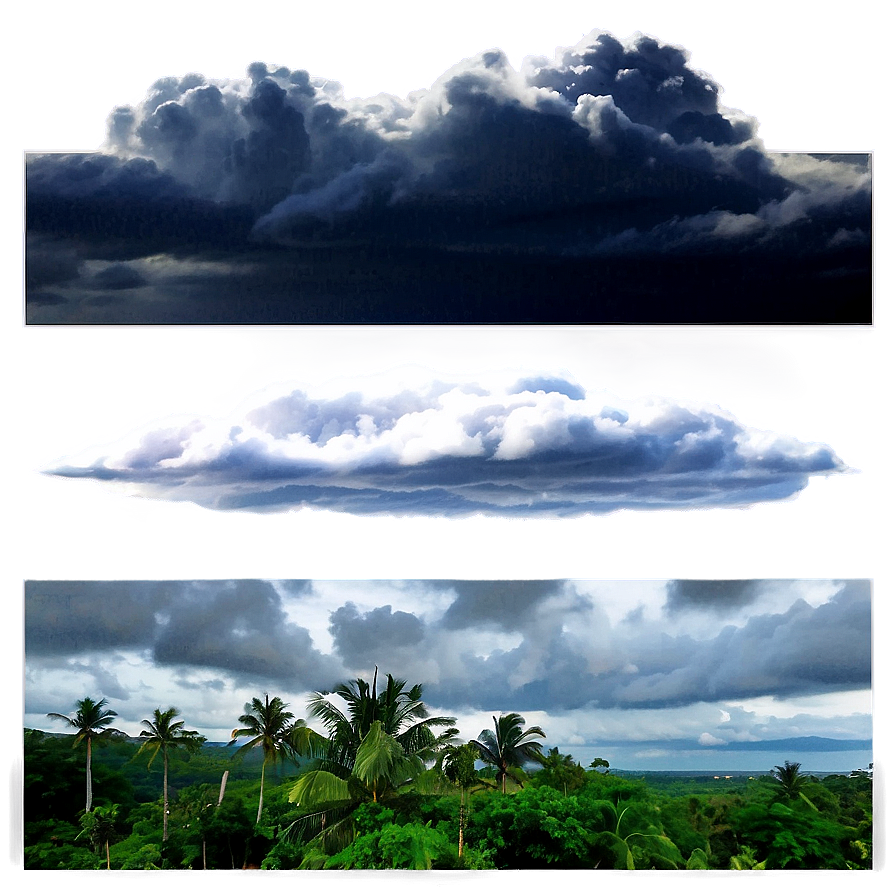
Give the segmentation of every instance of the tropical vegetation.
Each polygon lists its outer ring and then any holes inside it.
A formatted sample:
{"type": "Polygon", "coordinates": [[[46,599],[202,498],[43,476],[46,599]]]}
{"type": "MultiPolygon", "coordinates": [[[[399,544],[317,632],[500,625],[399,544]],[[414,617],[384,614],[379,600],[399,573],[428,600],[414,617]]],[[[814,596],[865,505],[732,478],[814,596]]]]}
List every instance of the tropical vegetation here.
{"type": "Polygon", "coordinates": [[[111,722],[118,714],[109,709],[105,698],[95,702],[91,697],[86,697],[76,703],[76,713],[70,717],[59,713],[48,713],[48,717],[62,721],[77,731],[72,746],[77,747],[82,741],[86,743],[86,812],[91,810],[93,798],[92,785],[92,745],[94,741],[122,733],[110,726],[111,722]]]}
{"type": "Polygon", "coordinates": [[[229,743],[209,743],[179,718],[177,708],[156,709],[137,737],[112,736],[115,714],[104,700],[80,700],[74,716],[55,716],[76,730],[73,737],[26,729],[24,739],[24,867],[38,869],[338,869],[680,869],[684,870],[869,869],[873,863],[872,769],[847,775],[811,775],[789,759],[763,775],[722,778],[623,773],[599,757],[584,768],[558,745],[546,748],[547,732],[513,711],[494,716],[474,741],[462,742],[453,718],[432,714],[423,700],[423,686],[375,672],[371,680],[358,679],[312,695],[305,720],[297,719],[280,697],[265,695],[247,703],[229,743]],[[108,744],[88,772],[88,806],[84,808],[81,759],[73,747],[100,738],[108,744]],[[151,765],[161,752],[164,766],[162,793],[151,765]]]}
{"type": "Polygon", "coordinates": [[[189,751],[196,751],[206,739],[197,732],[185,729],[183,720],[176,720],[179,711],[174,706],[163,712],[160,708],[155,709],[151,720],[142,720],[144,728],[139,735],[143,742],[138,750],[138,755],[147,749],[151,752],[148,769],[161,751],[163,758],[163,841],[168,840],[168,818],[169,812],[168,799],[169,758],[171,753],[179,748],[183,748],[189,751]]]}

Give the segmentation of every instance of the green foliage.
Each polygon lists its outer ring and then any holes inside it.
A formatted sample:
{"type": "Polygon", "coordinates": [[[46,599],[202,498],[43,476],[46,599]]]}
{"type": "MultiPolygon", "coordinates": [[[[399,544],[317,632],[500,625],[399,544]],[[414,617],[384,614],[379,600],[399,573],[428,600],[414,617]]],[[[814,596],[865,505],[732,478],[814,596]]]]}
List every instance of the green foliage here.
{"type": "Polygon", "coordinates": [[[261,869],[266,870],[290,870],[300,868],[306,852],[301,845],[280,838],[274,844],[261,863],[261,869]]]}
{"type": "Polygon", "coordinates": [[[401,825],[387,822],[375,830],[359,835],[351,845],[326,861],[325,868],[386,869],[399,869],[422,870],[430,869],[441,860],[442,865],[449,865],[453,845],[443,834],[429,826],[417,823],[401,825]]]}
{"type": "Polygon", "coordinates": [[[444,748],[437,760],[437,767],[451,784],[461,788],[469,788],[480,782],[475,766],[479,751],[472,742],[460,745],[450,745],[444,748]]]}
{"type": "Polygon", "coordinates": [[[533,777],[535,783],[551,786],[565,794],[572,790],[576,790],[583,786],[586,780],[585,769],[568,754],[561,754],[558,747],[552,747],[543,757],[543,769],[533,777]]]}
{"type": "Polygon", "coordinates": [[[76,733],[72,746],[77,747],[82,741],[86,742],[86,812],[91,809],[93,801],[92,758],[92,743],[106,737],[122,736],[122,732],[109,726],[118,713],[107,708],[107,700],[103,698],[97,702],[88,696],[76,702],[77,712],[70,717],[59,713],[48,713],[48,718],[64,721],[70,727],[75,729],[76,733]]]}
{"type": "Polygon", "coordinates": [[[705,855],[710,851],[709,838],[711,824],[700,799],[696,797],[681,797],[671,800],[665,800],[660,803],[660,817],[662,826],[665,832],[676,844],[684,855],[693,854],[696,850],[705,855]]]}
{"type": "Polygon", "coordinates": [[[29,869],[53,870],[58,869],[95,869],[103,866],[103,860],[92,851],[89,846],[76,842],[81,829],[68,821],[44,820],[25,824],[24,868],[29,869]]]}
{"type": "Polygon", "coordinates": [[[799,798],[807,799],[802,792],[803,787],[809,780],[808,776],[800,773],[801,763],[786,761],[783,766],[775,766],[771,773],[776,786],[776,795],[779,799],[792,800],[799,798]]]}
{"type": "Polygon", "coordinates": [[[159,870],[162,866],[162,856],[160,848],[154,844],[144,844],[126,858],[120,868],[126,870],[159,870]]]}
{"type": "Polygon", "coordinates": [[[484,729],[476,740],[470,742],[479,750],[481,760],[496,769],[497,779],[501,785],[502,792],[506,792],[506,784],[508,776],[520,784],[522,780],[516,769],[528,761],[543,762],[542,747],[534,738],[545,738],[545,732],[538,726],[532,726],[524,730],[525,719],[517,713],[509,713],[493,718],[494,730],[484,729]]]}
{"type": "Polygon", "coordinates": [[[249,737],[249,741],[241,746],[234,755],[241,758],[250,751],[260,747],[263,756],[256,825],[261,823],[263,807],[265,772],[268,763],[277,764],[287,758],[296,759],[300,753],[312,753],[321,738],[307,727],[304,720],[297,719],[287,709],[288,705],[278,697],[270,698],[266,693],[263,704],[259,698],[255,698],[244,706],[245,713],[238,720],[244,727],[232,730],[230,746],[242,737],[249,737]]]}
{"type": "Polygon", "coordinates": [[[175,716],[180,712],[177,708],[171,707],[163,712],[159,707],[154,711],[152,719],[142,721],[144,728],[139,735],[144,741],[138,750],[137,755],[147,750],[151,753],[147,768],[151,767],[160,751],[163,757],[163,841],[168,839],[169,792],[168,787],[169,765],[169,755],[179,749],[184,749],[188,752],[197,752],[206,739],[197,732],[185,729],[183,720],[176,720],[175,716]]]}
{"type": "Polygon", "coordinates": [[[334,705],[323,692],[316,693],[308,705],[310,714],[323,722],[329,733],[329,740],[314,769],[306,773],[291,790],[290,797],[302,813],[286,833],[291,838],[317,839],[317,845],[324,849],[339,850],[348,845],[352,829],[349,819],[351,811],[363,802],[396,798],[402,786],[406,786],[424,770],[424,762],[434,759],[456,734],[453,717],[431,717],[422,699],[422,684],[408,688],[406,681],[387,676],[386,687],[378,693],[376,671],[371,685],[362,679],[338,685],[334,691],[347,705],[346,713],[334,705]]]}
{"type": "Polygon", "coordinates": [[[496,794],[473,800],[467,831],[467,841],[482,853],[493,853],[496,867],[528,869],[541,867],[574,868],[590,867],[588,856],[590,851],[589,814],[590,806],[573,796],[565,796],[550,787],[531,787],[514,794],[496,794]]]}
{"type": "Polygon", "coordinates": [[[598,833],[594,840],[593,857],[597,860],[594,868],[610,868],[618,870],[635,870],[634,858],[627,842],[609,830],[598,833]]]}
{"type": "Polygon", "coordinates": [[[337,685],[333,693],[346,703],[347,711],[343,712],[328,699],[328,692],[317,692],[309,703],[309,713],[321,721],[327,729],[329,742],[323,766],[337,774],[347,774],[354,766],[358,749],[375,722],[380,722],[383,732],[398,741],[405,755],[418,757],[422,762],[434,759],[441,748],[450,743],[458,731],[453,726],[456,720],[451,717],[432,717],[422,699],[422,684],[416,684],[409,688],[406,681],[388,675],[385,689],[377,692],[377,670],[371,684],[360,678],[354,681],[337,685]],[[447,729],[437,733],[438,728],[447,729]]]}
{"type": "Polygon", "coordinates": [[[116,832],[115,825],[119,808],[118,803],[111,806],[98,806],[83,813],[81,819],[81,833],[77,836],[86,836],[95,852],[99,854],[105,852],[107,859],[107,869],[109,865],[108,854],[109,843],[116,832]]]}
{"type": "Polygon", "coordinates": [[[691,852],[686,865],[686,870],[707,870],[710,868],[708,856],[703,849],[697,848],[691,852]]]}
{"type": "Polygon", "coordinates": [[[736,828],[740,831],[741,841],[755,850],[758,856],[763,856],[768,869],[800,868],[807,869],[847,868],[844,850],[849,841],[848,830],[841,825],[825,818],[817,811],[799,802],[788,805],[776,802],[769,806],[752,803],[741,809],[735,820],[736,828]]]}
{"type": "Polygon", "coordinates": [[[672,870],[683,867],[685,863],[680,851],[674,843],[665,835],[657,834],[644,834],[636,832],[628,836],[626,840],[632,852],[636,869],[659,869],[672,870]]]}

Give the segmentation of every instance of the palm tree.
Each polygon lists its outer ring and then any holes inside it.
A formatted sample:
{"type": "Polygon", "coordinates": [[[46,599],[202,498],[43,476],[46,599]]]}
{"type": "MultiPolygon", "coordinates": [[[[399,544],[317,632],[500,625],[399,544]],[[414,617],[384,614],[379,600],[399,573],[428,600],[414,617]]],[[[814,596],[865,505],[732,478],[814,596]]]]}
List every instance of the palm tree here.
{"type": "Polygon", "coordinates": [[[195,731],[184,730],[184,720],[174,720],[180,711],[176,708],[171,707],[163,713],[160,708],[154,710],[152,720],[143,720],[141,724],[145,726],[139,736],[146,739],[139,749],[137,755],[146,750],[153,750],[148,763],[149,769],[160,751],[162,752],[164,769],[163,782],[163,842],[167,840],[168,816],[168,782],[169,754],[180,747],[195,753],[207,739],[195,731]]]}
{"type": "Polygon", "coordinates": [[[233,745],[239,737],[252,738],[237,750],[233,756],[240,757],[255,747],[261,747],[263,754],[258,810],[256,824],[261,822],[265,770],[268,763],[281,761],[286,757],[294,759],[301,753],[314,751],[317,744],[322,738],[305,725],[304,720],[295,720],[294,714],[287,710],[287,705],[279,697],[269,698],[266,693],[263,704],[259,697],[244,705],[245,712],[238,720],[245,727],[233,729],[229,745],[233,745]]]}
{"type": "Polygon", "coordinates": [[[77,712],[71,717],[56,713],[47,713],[48,717],[61,720],[77,730],[73,747],[77,747],[82,741],[86,741],[87,748],[86,769],[86,812],[90,811],[93,799],[91,762],[92,758],[92,740],[114,736],[124,736],[122,731],[109,727],[111,720],[117,716],[116,712],[107,708],[107,701],[104,697],[98,702],[93,701],[89,696],[76,702],[77,712]]]}
{"type": "Polygon", "coordinates": [[[785,761],[784,766],[776,766],[770,771],[775,783],[777,797],[789,800],[801,799],[814,809],[816,808],[809,798],[802,791],[803,785],[810,781],[809,776],[799,772],[802,763],[785,761]]]}
{"type": "Polygon", "coordinates": [[[465,790],[480,781],[475,768],[475,762],[479,755],[479,751],[472,742],[460,745],[448,745],[440,754],[437,761],[436,768],[454,785],[460,788],[459,824],[458,845],[458,857],[463,857],[463,852],[465,821],[465,790]]]}
{"type": "Polygon", "coordinates": [[[406,754],[419,756],[423,760],[433,759],[441,748],[449,743],[457,732],[454,726],[456,719],[452,717],[430,717],[428,709],[422,700],[422,684],[416,684],[408,689],[406,680],[396,679],[389,673],[385,689],[377,693],[377,667],[371,684],[360,678],[351,682],[338,684],[332,693],[346,703],[347,713],[341,710],[330,701],[328,692],[317,692],[309,703],[309,715],[321,720],[331,740],[327,759],[328,763],[342,770],[350,769],[354,764],[357,751],[375,721],[380,721],[386,734],[396,739],[406,754]],[[438,735],[432,729],[438,727],[449,729],[438,735]]]}
{"type": "Polygon", "coordinates": [[[106,865],[107,870],[111,869],[110,852],[109,846],[110,840],[115,831],[115,824],[118,815],[119,803],[111,806],[99,806],[94,810],[86,810],[81,817],[81,830],[75,839],[84,834],[88,837],[95,852],[100,853],[105,847],[106,865]]]}
{"type": "Polygon", "coordinates": [[[517,713],[507,713],[497,718],[493,716],[494,730],[484,729],[477,740],[471,741],[476,747],[483,761],[496,767],[496,776],[501,783],[502,793],[506,793],[506,780],[509,776],[520,785],[522,781],[513,770],[527,761],[543,762],[542,745],[530,739],[536,737],[545,738],[545,732],[537,725],[524,730],[525,719],[517,713]]]}
{"type": "Polygon", "coordinates": [[[289,794],[290,801],[295,802],[304,814],[291,826],[292,836],[315,825],[319,835],[338,838],[346,833],[342,824],[356,806],[365,801],[379,801],[394,794],[402,784],[418,775],[443,747],[451,743],[457,732],[452,717],[432,717],[422,699],[422,684],[416,684],[409,688],[406,681],[388,674],[385,689],[377,691],[377,668],[372,683],[359,679],[337,685],[333,692],[345,705],[345,712],[330,700],[328,692],[317,692],[309,702],[309,714],[322,722],[328,733],[325,750],[318,757],[317,767],[303,775],[289,794]]]}
{"type": "Polygon", "coordinates": [[[581,786],[584,782],[584,771],[579,763],[569,754],[561,754],[558,747],[552,747],[543,757],[544,775],[545,779],[555,786],[562,785],[564,795],[566,797],[569,785],[581,786]]]}

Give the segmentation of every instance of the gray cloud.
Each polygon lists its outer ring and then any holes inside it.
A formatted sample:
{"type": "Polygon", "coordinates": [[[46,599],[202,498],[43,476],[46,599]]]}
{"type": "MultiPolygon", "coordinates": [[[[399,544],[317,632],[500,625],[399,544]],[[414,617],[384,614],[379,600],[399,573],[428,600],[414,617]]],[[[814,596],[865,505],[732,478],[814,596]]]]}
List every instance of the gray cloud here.
{"type": "Polygon", "coordinates": [[[563,587],[563,582],[541,581],[499,581],[485,582],[471,581],[453,583],[452,590],[457,596],[443,617],[441,624],[448,629],[461,629],[480,626],[491,626],[508,631],[519,631],[529,616],[548,598],[558,593],[563,587]]]}
{"type": "Polygon", "coordinates": [[[724,612],[731,608],[744,607],[754,602],[764,584],[753,580],[672,580],[667,585],[667,602],[665,608],[668,613],[673,614],[691,609],[724,612]]]}
{"type": "Polygon", "coordinates": [[[217,509],[281,510],[307,506],[360,514],[379,513],[454,516],[479,513],[513,516],[569,516],[631,508],[684,508],[741,505],[793,496],[806,486],[812,475],[840,472],[845,467],[830,447],[752,430],[721,409],[681,405],[662,399],[609,403],[568,381],[535,378],[493,393],[475,385],[436,384],[420,391],[370,399],[352,393],[338,399],[315,399],[300,391],[271,401],[232,421],[200,421],[146,433],[133,447],[85,466],[66,466],[52,471],[55,475],[137,483],[150,495],[192,501],[217,509]]]}
{"type": "Polygon", "coordinates": [[[394,611],[387,605],[362,614],[353,603],[348,603],[331,613],[329,629],[333,637],[335,651],[353,668],[374,667],[381,658],[395,658],[397,652],[410,648],[418,648],[426,627],[414,614],[402,611],[394,611]]]}
{"type": "Polygon", "coordinates": [[[61,656],[104,649],[120,649],[143,646],[150,642],[158,628],[157,614],[167,611],[173,598],[173,587],[164,582],[48,582],[30,581],[25,583],[25,603],[27,622],[25,629],[25,656],[61,656]]]}
{"type": "Polygon", "coordinates": [[[719,582],[714,606],[709,586],[687,603],[688,613],[665,613],[663,583],[559,581],[446,581],[371,584],[239,581],[171,582],[28,582],[25,596],[26,712],[37,719],[86,693],[110,697],[128,729],[152,706],[175,701],[193,718],[229,733],[243,696],[232,706],[234,692],[280,691],[300,715],[307,691],[331,689],[337,681],[370,676],[374,667],[424,684],[426,703],[450,714],[470,717],[475,736],[482,714],[503,709],[543,714],[553,737],[572,736],[603,744],[639,743],[645,749],[867,749],[871,718],[865,713],[849,714],[849,692],[867,692],[871,684],[871,582],[862,579],[841,582],[756,580],[749,584],[762,601],[732,600],[733,583],[719,582]],[[843,742],[785,742],[780,739],[809,735],[839,739],[843,742]],[[634,604],[641,609],[636,619],[623,611],[634,604]],[[311,629],[294,622],[306,618],[311,629]]]}
{"type": "MultiPolygon", "coordinates": [[[[782,697],[871,687],[871,585],[864,580],[844,583],[832,600],[814,608],[799,598],[785,612],[756,615],[740,626],[726,625],[710,636],[695,637],[685,632],[668,633],[663,626],[639,620],[633,631],[621,627],[613,631],[601,613],[591,622],[599,628],[589,632],[581,615],[574,623],[564,614],[549,633],[539,629],[537,640],[527,634],[517,647],[485,657],[467,656],[463,660],[477,686],[469,688],[461,679],[438,683],[437,695],[475,707],[513,704],[532,710],[546,706],[610,708],[656,708],[770,695],[782,697]],[[595,659],[593,644],[603,644],[605,652],[595,659]],[[537,666],[529,661],[537,650],[537,666]],[[506,686],[511,681],[521,682],[515,687],[506,686]]],[[[513,619],[513,610],[506,611],[507,620],[513,619]]]]}
{"type": "Polygon", "coordinates": [[[316,688],[319,675],[334,678],[341,674],[342,664],[316,650],[308,630],[290,621],[272,584],[255,581],[212,582],[26,582],[26,656],[42,660],[104,651],[147,650],[161,666],[224,670],[242,680],[273,680],[299,688],[316,688]]]}

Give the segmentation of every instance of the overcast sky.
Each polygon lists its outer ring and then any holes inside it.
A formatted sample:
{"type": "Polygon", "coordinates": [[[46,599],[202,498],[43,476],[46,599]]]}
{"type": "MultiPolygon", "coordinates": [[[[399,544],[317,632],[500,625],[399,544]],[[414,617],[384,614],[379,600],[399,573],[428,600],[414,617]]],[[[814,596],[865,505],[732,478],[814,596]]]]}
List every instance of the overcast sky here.
{"type": "Polygon", "coordinates": [[[135,734],[141,720],[159,704],[178,706],[189,723],[213,740],[226,740],[245,701],[266,692],[283,696],[301,717],[308,691],[332,689],[338,680],[372,676],[374,667],[425,685],[426,700],[436,710],[459,718],[462,738],[474,738],[496,712],[519,711],[546,730],[548,742],[589,761],[599,754],[621,768],[764,768],[775,749],[817,770],[851,767],[861,750],[871,756],[871,590],[869,582],[743,580],[729,581],[404,581],[54,582],[29,582],[25,606],[25,724],[52,729],[44,714],[64,710],[86,694],[108,697],[124,730],[135,734]],[[802,736],[847,741],[841,754],[796,745],[763,743],[802,736]]]}
{"type": "MultiPolygon", "coordinates": [[[[556,328],[267,330],[22,329],[20,305],[5,304],[3,361],[10,390],[4,456],[10,515],[3,573],[8,595],[20,594],[24,579],[373,578],[589,579],[810,577],[876,578],[875,630],[886,630],[891,586],[889,522],[892,493],[889,405],[891,310],[880,298],[892,291],[890,259],[878,252],[874,329],[623,329],[556,328]],[[479,381],[496,372],[512,381],[534,375],[567,376],[589,391],[605,390],[628,402],[659,395],[677,403],[722,407],[744,425],[830,446],[854,473],[813,477],[797,498],[734,509],[616,513],[564,520],[487,518],[370,518],[310,509],[269,514],[219,513],[192,503],[138,499],[124,486],[46,476],[40,472],[86,452],[92,462],[119,439],[173,419],[229,419],[294,389],[335,398],[385,374],[384,395],[403,381],[479,381]]],[[[21,296],[22,150],[94,150],[104,139],[107,115],[114,106],[140,104],[149,85],[162,74],[242,78],[250,61],[261,60],[340,79],[348,96],[406,92],[431,85],[448,67],[493,45],[502,47],[516,68],[526,55],[573,45],[594,26],[625,37],[640,29],[690,50],[691,64],[723,87],[722,103],[757,116],[759,137],[770,150],[888,151],[883,93],[884,29],[876,28],[877,4],[857,3],[835,15],[806,15],[801,4],[755,3],[728,28],[717,3],[643,4],[630,11],[575,2],[551,10],[499,3],[453,3],[449,14],[415,4],[343,4],[340,14],[276,4],[263,16],[210,16],[207,10],[161,1],[152,13],[98,4],[96,18],[69,4],[48,3],[40,13],[49,27],[19,31],[10,54],[20,75],[9,99],[21,139],[3,143],[7,229],[3,250],[12,293],[21,296]]],[[[20,629],[15,625],[6,654],[10,679],[21,675],[20,629]]],[[[892,672],[886,649],[877,649],[878,680],[892,672]]],[[[875,730],[875,752],[887,756],[887,725],[875,730]]],[[[783,717],[779,706],[751,697],[758,712],[783,717]]],[[[875,187],[877,209],[886,208],[888,185],[885,177],[875,187]]],[[[713,708],[704,732],[722,737],[711,724],[722,716],[713,708]]],[[[875,223],[878,240],[888,227],[885,214],[875,223]]],[[[888,701],[886,690],[876,695],[878,709],[888,701]]],[[[839,715],[852,713],[850,697],[839,715]]]]}

